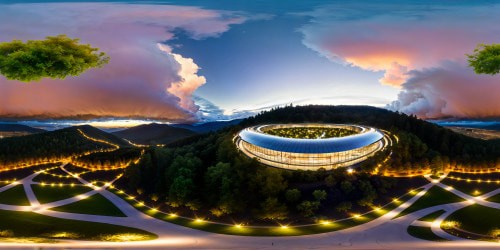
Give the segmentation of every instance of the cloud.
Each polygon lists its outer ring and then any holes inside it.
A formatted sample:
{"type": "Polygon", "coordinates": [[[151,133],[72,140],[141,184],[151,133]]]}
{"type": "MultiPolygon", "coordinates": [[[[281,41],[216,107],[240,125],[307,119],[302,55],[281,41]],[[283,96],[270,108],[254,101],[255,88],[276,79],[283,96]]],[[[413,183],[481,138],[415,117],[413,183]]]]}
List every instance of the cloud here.
{"type": "Polygon", "coordinates": [[[500,41],[500,26],[495,24],[500,22],[500,5],[490,4],[462,6],[414,4],[395,5],[390,3],[378,2],[376,3],[350,3],[319,8],[312,12],[303,14],[311,18],[310,22],[299,29],[303,36],[303,43],[308,47],[333,61],[371,71],[384,73],[379,83],[401,89],[399,100],[391,105],[392,109],[417,114],[422,117],[457,116],[466,117],[500,116],[500,109],[497,96],[488,93],[498,93],[499,76],[490,78],[477,76],[466,66],[466,53],[472,52],[478,43],[491,43],[500,41]],[[486,92],[480,101],[477,97],[478,87],[486,92]],[[458,96],[469,97],[471,98],[458,98],[458,96]]]}
{"type": "Polygon", "coordinates": [[[498,77],[486,75],[477,76],[473,74],[473,70],[460,64],[450,62],[436,68],[432,68],[409,72],[410,77],[407,82],[403,84],[403,89],[399,94],[398,99],[388,106],[389,109],[415,115],[424,118],[459,117],[463,118],[472,117],[479,118],[496,117],[500,117],[500,102],[498,101],[500,90],[500,82],[498,77]]]}
{"type": "Polygon", "coordinates": [[[46,36],[62,34],[80,38],[83,43],[89,43],[110,55],[111,59],[110,63],[102,68],[90,70],[79,77],[73,77],[62,80],[45,79],[39,82],[27,84],[0,78],[0,117],[32,117],[55,118],[80,117],[128,117],[139,118],[143,117],[166,120],[195,120],[198,108],[191,99],[192,93],[207,81],[204,77],[198,75],[199,68],[193,59],[173,53],[167,42],[174,39],[176,30],[182,30],[194,39],[204,39],[208,37],[216,37],[229,29],[231,25],[243,23],[248,19],[240,13],[209,10],[193,7],[161,5],[141,5],[90,3],[52,3],[50,4],[17,4],[0,6],[0,42],[16,39],[42,39],[46,36]]]}

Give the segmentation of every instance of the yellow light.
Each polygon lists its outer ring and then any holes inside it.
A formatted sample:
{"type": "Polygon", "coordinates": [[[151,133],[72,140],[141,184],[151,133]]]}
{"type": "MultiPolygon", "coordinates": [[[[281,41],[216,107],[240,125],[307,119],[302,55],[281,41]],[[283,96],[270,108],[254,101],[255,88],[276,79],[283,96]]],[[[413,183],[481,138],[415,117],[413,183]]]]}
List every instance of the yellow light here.
{"type": "Polygon", "coordinates": [[[347,171],[347,173],[351,174],[355,171],[351,168],[348,168],[347,171]]]}
{"type": "Polygon", "coordinates": [[[281,229],[287,229],[289,227],[286,225],[281,225],[281,229]]]}
{"type": "Polygon", "coordinates": [[[400,201],[396,198],[393,198],[393,202],[398,202],[400,201]]]}
{"type": "Polygon", "coordinates": [[[331,222],[327,220],[325,220],[320,223],[324,225],[329,225],[331,222]]]}
{"type": "Polygon", "coordinates": [[[358,218],[362,216],[359,214],[353,214],[353,215],[354,218],[358,218]]]}
{"type": "Polygon", "coordinates": [[[236,224],[235,227],[238,228],[242,228],[242,224],[236,224]]]}
{"type": "Polygon", "coordinates": [[[198,218],[194,221],[200,223],[205,221],[199,218],[198,218]]]}
{"type": "Polygon", "coordinates": [[[177,217],[177,214],[173,213],[168,214],[172,217],[177,217]]]}

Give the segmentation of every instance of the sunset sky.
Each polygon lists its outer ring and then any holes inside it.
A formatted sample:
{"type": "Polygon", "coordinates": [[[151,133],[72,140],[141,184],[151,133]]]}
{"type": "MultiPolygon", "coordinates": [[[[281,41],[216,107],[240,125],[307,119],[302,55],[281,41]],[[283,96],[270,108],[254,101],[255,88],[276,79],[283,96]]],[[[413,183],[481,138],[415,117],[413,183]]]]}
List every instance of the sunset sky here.
{"type": "Polygon", "coordinates": [[[7,80],[0,76],[0,119],[64,119],[119,118],[149,119],[177,122],[222,119],[245,116],[270,107],[287,104],[357,104],[378,106],[417,115],[422,118],[500,118],[500,76],[476,75],[467,65],[466,53],[471,53],[478,43],[500,43],[500,1],[397,1],[321,1],[156,1],[118,1],[0,1],[0,43],[17,39],[41,39],[49,35],[66,34],[105,51],[112,59],[104,68],[90,70],[79,77],[26,83],[7,80]]]}

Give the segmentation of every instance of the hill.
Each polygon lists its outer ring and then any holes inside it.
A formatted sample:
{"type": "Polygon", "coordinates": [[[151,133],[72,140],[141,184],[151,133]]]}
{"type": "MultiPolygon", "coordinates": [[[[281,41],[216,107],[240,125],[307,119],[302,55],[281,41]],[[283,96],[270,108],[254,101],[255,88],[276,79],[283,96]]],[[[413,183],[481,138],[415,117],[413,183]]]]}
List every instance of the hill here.
{"type": "Polygon", "coordinates": [[[127,141],[115,135],[111,134],[89,125],[83,125],[79,126],[75,126],[66,129],[69,130],[75,130],[75,131],[79,129],[83,132],[88,136],[97,139],[106,141],[117,145],[121,147],[123,147],[132,146],[127,141]]]}
{"type": "Polygon", "coordinates": [[[18,124],[11,123],[7,124],[1,124],[0,122],[0,132],[23,132],[32,134],[35,133],[39,133],[46,132],[46,130],[35,128],[29,126],[18,124]]]}
{"type": "Polygon", "coordinates": [[[239,124],[244,119],[234,119],[236,120],[224,121],[218,121],[210,122],[199,124],[176,124],[170,125],[173,127],[184,128],[199,133],[203,133],[214,132],[231,126],[239,124]]]}
{"type": "Polygon", "coordinates": [[[114,132],[113,135],[129,140],[134,143],[141,144],[147,144],[151,145],[162,144],[167,144],[171,142],[189,137],[197,134],[197,133],[188,129],[175,127],[165,124],[150,123],[150,124],[141,125],[120,131],[114,132]]]}
{"type": "Polygon", "coordinates": [[[106,150],[113,150],[116,148],[108,143],[123,145],[128,144],[123,140],[91,126],[78,126],[52,131],[17,137],[3,138],[0,142],[0,166],[6,167],[7,166],[45,162],[53,160],[56,161],[90,152],[106,150]],[[85,137],[79,130],[83,131],[87,136],[101,140],[106,141],[105,143],[97,141],[93,139],[85,137]]]}

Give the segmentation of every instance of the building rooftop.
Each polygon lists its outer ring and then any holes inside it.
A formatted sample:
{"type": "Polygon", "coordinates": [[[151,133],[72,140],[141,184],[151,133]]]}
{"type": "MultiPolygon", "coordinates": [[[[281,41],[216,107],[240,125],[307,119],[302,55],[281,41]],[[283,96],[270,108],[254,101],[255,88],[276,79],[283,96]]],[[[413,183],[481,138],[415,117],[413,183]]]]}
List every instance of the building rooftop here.
{"type": "MultiPolygon", "coordinates": [[[[347,151],[367,146],[380,140],[384,137],[383,133],[373,128],[360,126],[362,132],[358,134],[342,137],[337,137],[321,139],[298,139],[281,137],[264,133],[259,130],[260,125],[242,130],[239,135],[242,140],[260,147],[277,151],[296,153],[330,153],[347,151]]],[[[352,125],[344,125],[347,126],[354,126],[352,125]]]]}

